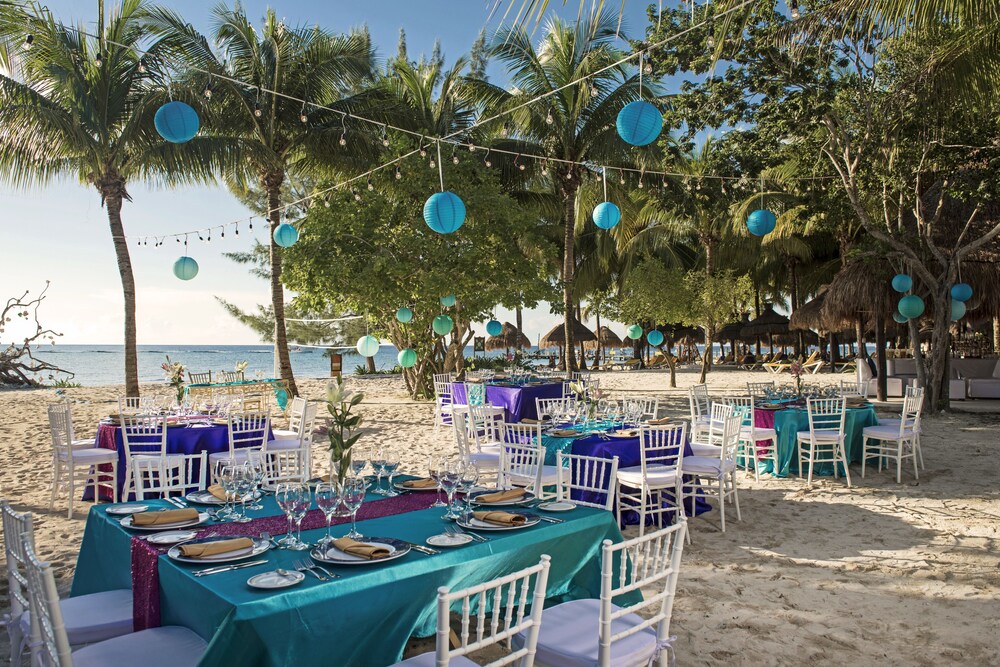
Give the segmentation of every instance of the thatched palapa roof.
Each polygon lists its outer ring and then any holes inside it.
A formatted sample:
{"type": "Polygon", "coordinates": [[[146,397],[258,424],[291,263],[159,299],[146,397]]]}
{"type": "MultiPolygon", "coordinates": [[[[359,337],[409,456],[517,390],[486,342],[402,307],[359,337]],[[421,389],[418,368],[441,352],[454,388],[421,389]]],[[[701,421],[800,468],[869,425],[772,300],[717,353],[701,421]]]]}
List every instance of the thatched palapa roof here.
{"type": "Polygon", "coordinates": [[[745,315],[741,321],[728,324],[724,326],[717,332],[716,336],[718,340],[727,341],[741,339],[742,337],[741,333],[743,328],[749,324],[749,318],[745,315]]]}
{"type": "MultiPolygon", "coordinates": [[[[606,349],[622,347],[624,343],[611,329],[606,326],[602,326],[599,330],[598,335],[601,347],[606,349]]],[[[598,344],[597,339],[591,341],[587,341],[584,345],[585,349],[595,349],[598,344]]]]}
{"type": "Polygon", "coordinates": [[[840,329],[852,327],[859,318],[869,326],[878,318],[893,324],[892,316],[902,295],[892,288],[891,281],[896,272],[885,260],[871,261],[858,260],[850,262],[837,273],[827,288],[821,312],[821,320],[827,329],[835,328],[840,329]]]}
{"type": "MultiPolygon", "coordinates": [[[[560,323],[540,339],[540,348],[563,347],[565,340],[565,334],[564,323],[560,323]]],[[[573,321],[573,331],[574,341],[578,343],[592,341],[596,341],[596,335],[575,318],[573,321]]]]}
{"type": "Polygon", "coordinates": [[[486,346],[486,351],[507,350],[514,348],[531,348],[530,340],[522,333],[518,332],[516,326],[509,322],[504,322],[500,335],[487,337],[486,346]]]}
{"type": "Polygon", "coordinates": [[[748,338],[764,335],[777,335],[789,333],[789,319],[777,313],[771,306],[768,306],[761,315],[747,323],[741,330],[741,336],[748,338]]]}

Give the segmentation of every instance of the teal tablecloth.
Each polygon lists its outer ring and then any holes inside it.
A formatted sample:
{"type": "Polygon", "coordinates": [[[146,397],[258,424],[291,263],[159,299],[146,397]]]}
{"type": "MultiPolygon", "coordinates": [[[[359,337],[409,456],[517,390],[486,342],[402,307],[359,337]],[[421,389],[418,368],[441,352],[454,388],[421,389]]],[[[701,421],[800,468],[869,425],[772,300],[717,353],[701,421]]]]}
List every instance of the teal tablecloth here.
{"type": "MultiPolygon", "coordinates": [[[[809,430],[808,415],[806,409],[796,408],[777,411],[774,416],[774,424],[778,437],[778,454],[779,470],[775,473],[771,460],[762,461],[760,465],[761,472],[769,472],[778,477],[785,477],[790,474],[798,474],[798,459],[797,432],[809,430]]],[[[847,409],[845,415],[845,447],[848,460],[852,462],[861,462],[863,447],[863,429],[868,426],[878,425],[878,421],[873,407],[847,409]]],[[[833,475],[833,464],[817,464],[814,471],[815,475],[833,475]]],[[[838,472],[843,476],[843,469],[838,472]]],[[[803,468],[803,474],[808,472],[803,468]]]]}
{"type": "MultiPolygon", "coordinates": [[[[438,587],[463,588],[535,564],[543,552],[552,556],[547,604],[600,596],[600,544],[605,538],[619,543],[622,538],[611,513],[583,507],[558,515],[565,523],[543,524],[519,531],[491,533],[491,542],[469,544],[431,557],[414,551],[392,564],[334,568],[343,578],[325,583],[309,577],[300,585],[277,592],[257,591],[244,583],[253,574],[278,567],[288,568],[306,553],[274,550],[265,554],[271,564],[196,579],[190,573],[199,566],[178,564],[163,556],[159,558],[162,625],[185,625],[210,642],[201,666],[324,665],[376,667],[398,661],[409,636],[433,636],[436,619],[435,593],[438,587]]],[[[77,564],[72,595],[130,587],[130,534],[105,512],[109,504],[91,508],[77,564]]],[[[439,507],[361,522],[357,526],[367,536],[389,536],[420,543],[446,526],[439,507]]],[[[250,515],[263,516],[279,514],[274,499],[267,497],[264,510],[250,515]]],[[[326,529],[303,532],[304,538],[315,542],[326,529]]],[[[640,599],[637,592],[632,597],[615,602],[630,605],[640,599]]],[[[345,526],[334,526],[334,536],[347,532],[345,526]]]]}

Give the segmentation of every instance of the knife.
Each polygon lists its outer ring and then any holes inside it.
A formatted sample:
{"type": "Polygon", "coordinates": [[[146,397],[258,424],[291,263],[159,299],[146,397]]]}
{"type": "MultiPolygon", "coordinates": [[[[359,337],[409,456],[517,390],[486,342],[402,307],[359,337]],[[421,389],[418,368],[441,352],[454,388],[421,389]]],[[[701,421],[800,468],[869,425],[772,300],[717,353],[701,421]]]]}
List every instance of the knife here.
{"type": "Polygon", "coordinates": [[[418,551],[427,555],[436,555],[440,553],[440,551],[425,546],[402,540],[400,541],[410,546],[414,550],[418,551]]]}
{"type": "Polygon", "coordinates": [[[259,560],[242,563],[215,567],[194,571],[193,575],[197,577],[235,570],[262,565],[267,563],[267,560],[259,560]]]}
{"type": "Polygon", "coordinates": [[[550,523],[562,523],[565,521],[562,519],[558,519],[553,517],[543,516],[538,515],[539,520],[550,523]]]}

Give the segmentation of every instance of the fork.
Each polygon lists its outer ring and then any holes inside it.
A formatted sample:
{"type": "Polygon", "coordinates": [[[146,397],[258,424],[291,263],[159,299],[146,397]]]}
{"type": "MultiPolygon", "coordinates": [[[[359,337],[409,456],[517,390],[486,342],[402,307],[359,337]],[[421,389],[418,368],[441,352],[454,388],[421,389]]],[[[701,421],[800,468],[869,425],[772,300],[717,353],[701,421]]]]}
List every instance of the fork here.
{"type": "Polygon", "coordinates": [[[303,573],[308,572],[321,581],[328,581],[328,578],[323,574],[313,569],[303,560],[295,560],[293,563],[293,569],[303,573]]]}

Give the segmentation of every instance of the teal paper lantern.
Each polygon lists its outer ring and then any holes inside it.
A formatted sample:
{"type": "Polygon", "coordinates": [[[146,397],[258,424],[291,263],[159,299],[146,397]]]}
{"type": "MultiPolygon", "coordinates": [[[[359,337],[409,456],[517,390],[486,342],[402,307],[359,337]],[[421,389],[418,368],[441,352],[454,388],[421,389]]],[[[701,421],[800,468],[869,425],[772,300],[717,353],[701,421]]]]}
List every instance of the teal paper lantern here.
{"type": "Polygon", "coordinates": [[[921,297],[914,295],[908,295],[899,300],[898,306],[898,310],[900,314],[909,319],[919,318],[925,310],[925,305],[921,297]]]}
{"type": "Polygon", "coordinates": [[[652,104],[641,99],[630,103],[623,107],[617,116],[616,125],[619,136],[627,143],[634,146],[644,146],[654,142],[661,132],[663,120],[661,112],[652,104]]]}
{"type": "Polygon", "coordinates": [[[405,324],[411,322],[413,317],[413,312],[411,309],[404,307],[397,309],[395,316],[398,322],[405,324]]]}
{"type": "Polygon", "coordinates": [[[621,213],[619,207],[613,203],[605,201],[597,205],[594,210],[592,216],[597,227],[606,230],[612,229],[619,224],[621,217],[621,213]]]}
{"type": "Polygon", "coordinates": [[[965,303],[961,301],[952,300],[951,305],[951,321],[957,321],[966,315],[967,308],[965,303]]]}
{"type": "Polygon", "coordinates": [[[901,324],[905,323],[909,320],[899,312],[894,312],[892,316],[894,321],[901,324]]]}
{"type": "Polygon", "coordinates": [[[424,206],[423,213],[426,224],[434,231],[441,234],[451,234],[461,227],[465,220],[466,210],[464,203],[458,196],[450,191],[436,193],[427,199],[424,206]]]}
{"type": "Polygon", "coordinates": [[[198,274],[199,268],[197,261],[188,256],[182,256],[175,261],[173,268],[173,273],[178,279],[185,280],[191,280],[198,274]]]}
{"type": "Polygon", "coordinates": [[[892,278],[892,286],[895,291],[902,293],[906,293],[912,289],[913,282],[911,277],[906,274],[898,274],[892,278]]]}
{"type": "Polygon", "coordinates": [[[356,348],[359,354],[364,357],[373,357],[378,353],[380,346],[379,340],[375,337],[370,335],[366,335],[359,338],[356,345],[356,348]]]}
{"type": "Polygon", "coordinates": [[[655,330],[651,330],[647,335],[647,339],[648,343],[654,346],[658,346],[662,344],[664,340],[664,336],[661,331],[655,330]]]}
{"type": "Polygon", "coordinates": [[[643,333],[643,328],[639,325],[635,324],[628,327],[626,334],[627,337],[634,340],[637,340],[641,338],[643,333]]]}
{"type": "Polygon", "coordinates": [[[959,283],[952,286],[951,291],[950,289],[952,300],[960,302],[965,302],[972,298],[973,292],[972,287],[966,283],[959,283]]]}
{"type": "Polygon", "coordinates": [[[761,237],[770,233],[775,229],[776,223],[776,217],[773,212],[761,209],[752,212],[747,219],[747,229],[752,235],[761,237]]]}
{"type": "Polygon", "coordinates": [[[444,296],[439,299],[440,302],[443,307],[448,308],[455,306],[457,300],[455,294],[444,296]]]}
{"type": "Polygon", "coordinates": [[[197,112],[185,102],[172,101],[165,104],[158,109],[154,117],[154,126],[158,133],[168,142],[179,144],[189,141],[196,135],[200,127],[200,122],[197,112]]]}
{"type": "Polygon", "coordinates": [[[499,321],[495,320],[490,320],[486,325],[486,332],[491,336],[499,336],[502,332],[503,327],[499,321]]]}
{"type": "Polygon", "coordinates": [[[282,223],[276,227],[273,234],[273,238],[276,244],[281,247],[286,248],[290,247],[296,243],[299,237],[299,233],[294,226],[288,223],[282,223]]]}
{"type": "Polygon", "coordinates": [[[397,361],[402,368],[411,368],[415,366],[417,362],[417,354],[413,349],[405,348],[407,349],[400,350],[397,356],[397,361]]]}
{"type": "Polygon", "coordinates": [[[450,316],[442,314],[435,317],[432,323],[432,327],[435,333],[441,336],[445,336],[452,331],[454,324],[452,319],[450,316]]]}

